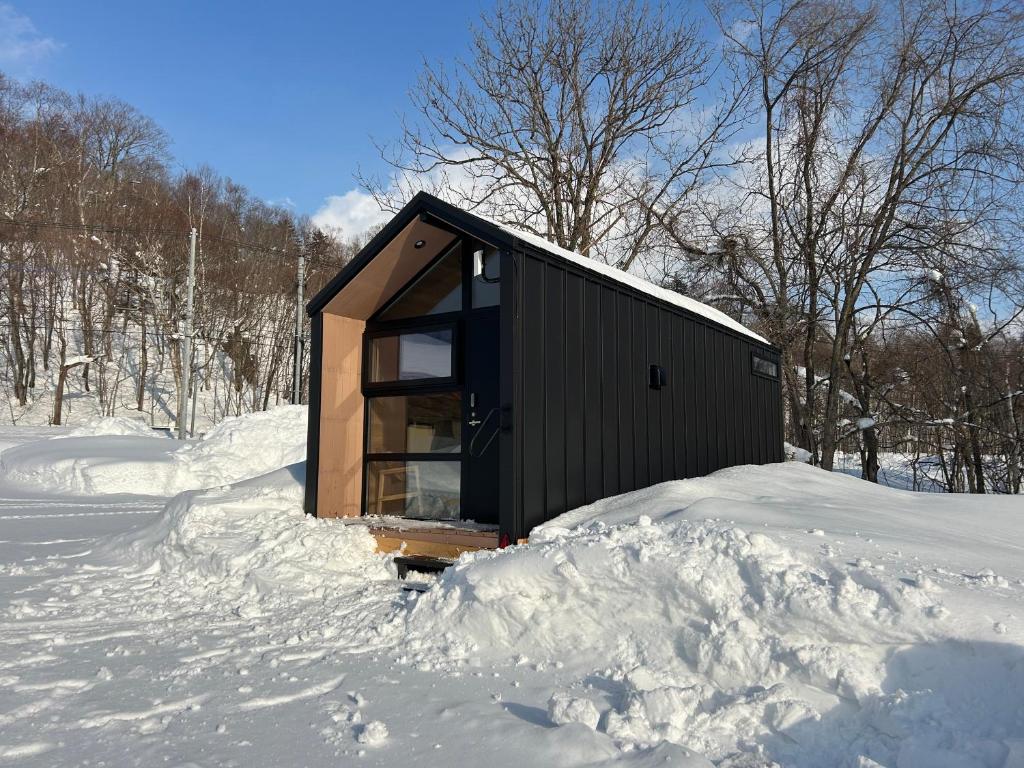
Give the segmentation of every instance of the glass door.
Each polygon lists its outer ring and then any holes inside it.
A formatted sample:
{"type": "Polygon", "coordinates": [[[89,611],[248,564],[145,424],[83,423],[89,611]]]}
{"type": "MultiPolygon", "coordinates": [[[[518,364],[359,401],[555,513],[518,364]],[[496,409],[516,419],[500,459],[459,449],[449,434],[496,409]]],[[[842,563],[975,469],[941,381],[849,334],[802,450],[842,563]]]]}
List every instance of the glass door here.
{"type": "Polygon", "coordinates": [[[461,508],[462,392],[457,383],[455,325],[436,326],[367,334],[365,391],[366,397],[366,487],[365,508],[367,514],[430,519],[458,520],[461,508]]]}
{"type": "Polygon", "coordinates": [[[364,347],[365,445],[364,514],[433,520],[497,522],[498,452],[498,340],[498,252],[466,241],[455,244],[406,286],[368,322],[364,347]]]}

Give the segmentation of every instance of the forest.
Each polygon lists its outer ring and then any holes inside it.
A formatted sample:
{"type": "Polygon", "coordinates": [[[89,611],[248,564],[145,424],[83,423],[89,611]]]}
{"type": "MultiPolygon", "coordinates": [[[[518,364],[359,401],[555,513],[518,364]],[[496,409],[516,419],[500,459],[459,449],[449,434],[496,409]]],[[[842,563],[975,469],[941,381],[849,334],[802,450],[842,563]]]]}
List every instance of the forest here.
{"type": "Polygon", "coordinates": [[[33,400],[44,399],[49,423],[61,424],[66,388],[90,395],[100,414],[114,415],[129,407],[150,416],[155,426],[173,420],[181,378],[181,339],[191,229],[197,229],[193,373],[196,401],[204,403],[201,424],[288,401],[293,390],[298,256],[305,255],[305,289],[314,291],[337,270],[358,244],[320,230],[285,207],[268,204],[208,167],[174,174],[166,136],[154,122],[120,100],[72,95],[41,83],[23,84],[0,76],[0,246],[3,255],[0,318],[3,330],[3,390],[10,405],[7,416],[16,422],[33,400]]]}
{"type": "MultiPolygon", "coordinates": [[[[421,188],[713,305],[758,331],[782,350],[787,439],[794,452],[829,470],[851,455],[865,480],[878,481],[880,468],[897,462],[912,488],[977,493],[1020,493],[1024,457],[1024,257],[1020,249],[1023,152],[1024,12],[1015,2],[789,0],[712,3],[699,11],[637,2],[501,0],[474,25],[465,53],[448,61],[427,61],[410,89],[407,113],[392,126],[375,126],[380,173],[356,171],[361,187],[388,212],[421,188]]],[[[43,387],[62,393],[66,380],[93,394],[105,414],[128,408],[173,419],[181,371],[180,345],[189,231],[198,230],[194,379],[204,422],[288,401],[292,389],[298,256],[305,256],[307,297],[356,252],[369,233],[325,232],[287,208],[266,203],[209,167],[175,173],[161,128],[127,104],[0,78],[0,229],[4,387],[11,420],[22,418],[43,387]]],[[[61,423],[60,396],[46,401],[47,421],[61,423]]]]}

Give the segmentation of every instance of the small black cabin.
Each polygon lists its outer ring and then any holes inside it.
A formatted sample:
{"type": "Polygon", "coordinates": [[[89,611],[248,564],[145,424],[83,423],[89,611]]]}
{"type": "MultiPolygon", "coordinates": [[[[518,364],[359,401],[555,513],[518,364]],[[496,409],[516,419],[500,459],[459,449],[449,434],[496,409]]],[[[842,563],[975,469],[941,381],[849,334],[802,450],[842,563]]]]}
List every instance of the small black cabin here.
{"type": "Polygon", "coordinates": [[[782,461],[783,445],[779,350],[719,311],[636,277],[460,209],[421,192],[308,304],[312,327],[306,511],[321,517],[376,515],[457,523],[470,520],[495,533],[502,544],[525,538],[534,526],[585,503],[669,480],[703,475],[727,466],[782,461]]]}

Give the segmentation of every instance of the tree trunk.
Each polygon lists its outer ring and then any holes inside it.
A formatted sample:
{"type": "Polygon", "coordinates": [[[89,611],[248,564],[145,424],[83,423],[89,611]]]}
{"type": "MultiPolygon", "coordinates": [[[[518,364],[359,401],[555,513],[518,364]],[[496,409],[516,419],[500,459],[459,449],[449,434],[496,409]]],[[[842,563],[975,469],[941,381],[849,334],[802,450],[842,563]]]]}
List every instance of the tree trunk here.
{"type": "Polygon", "coordinates": [[[144,409],[145,386],[148,370],[148,353],[147,336],[146,315],[144,309],[140,316],[140,326],[141,330],[140,337],[140,357],[137,386],[136,390],[137,410],[143,413],[144,409]]]}
{"type": "Polygon", "coordinates": [[[57,385],[54,397],[54,408],[52,420],[52,425],[61,425],[62,421],[62,410],[64,389],[68,373],[72,368],[87,364],[82,361],[78,361],[69,365],[63,364],[63,354],[60,368],[57,385]]]}
{"type": "Polygon", "coordinates": [[[878,472],[879,468],[878,455],[878,446],[879,442],[876,428],[874,426],[863,429],[864,457],[862,461],[862,475],[865,480],[876,483],[878,482],[878,472]]]}

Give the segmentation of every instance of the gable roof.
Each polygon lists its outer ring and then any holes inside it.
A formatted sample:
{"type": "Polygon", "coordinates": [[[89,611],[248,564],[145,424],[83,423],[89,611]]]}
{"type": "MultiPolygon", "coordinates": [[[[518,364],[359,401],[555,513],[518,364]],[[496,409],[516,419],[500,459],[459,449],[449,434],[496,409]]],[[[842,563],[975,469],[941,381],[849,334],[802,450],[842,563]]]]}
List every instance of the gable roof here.
{"type": "Polygon", "coordinates": [[[416,217],[427,214],[457,229],[497,247],[513,248],[524,246],[568,262],[581,269],[599,275],[663,302],[674,305],[770,347],[770,342],[719,310],[704,303],[662,287],[617,268],[560,247],[538,236],[500,223],[483,216],[465,211],[424,192],[415,195],[382,229],[307,305],[307,312],[311,316],[323,310],[331,300],[349,283],[416,217]]]}

